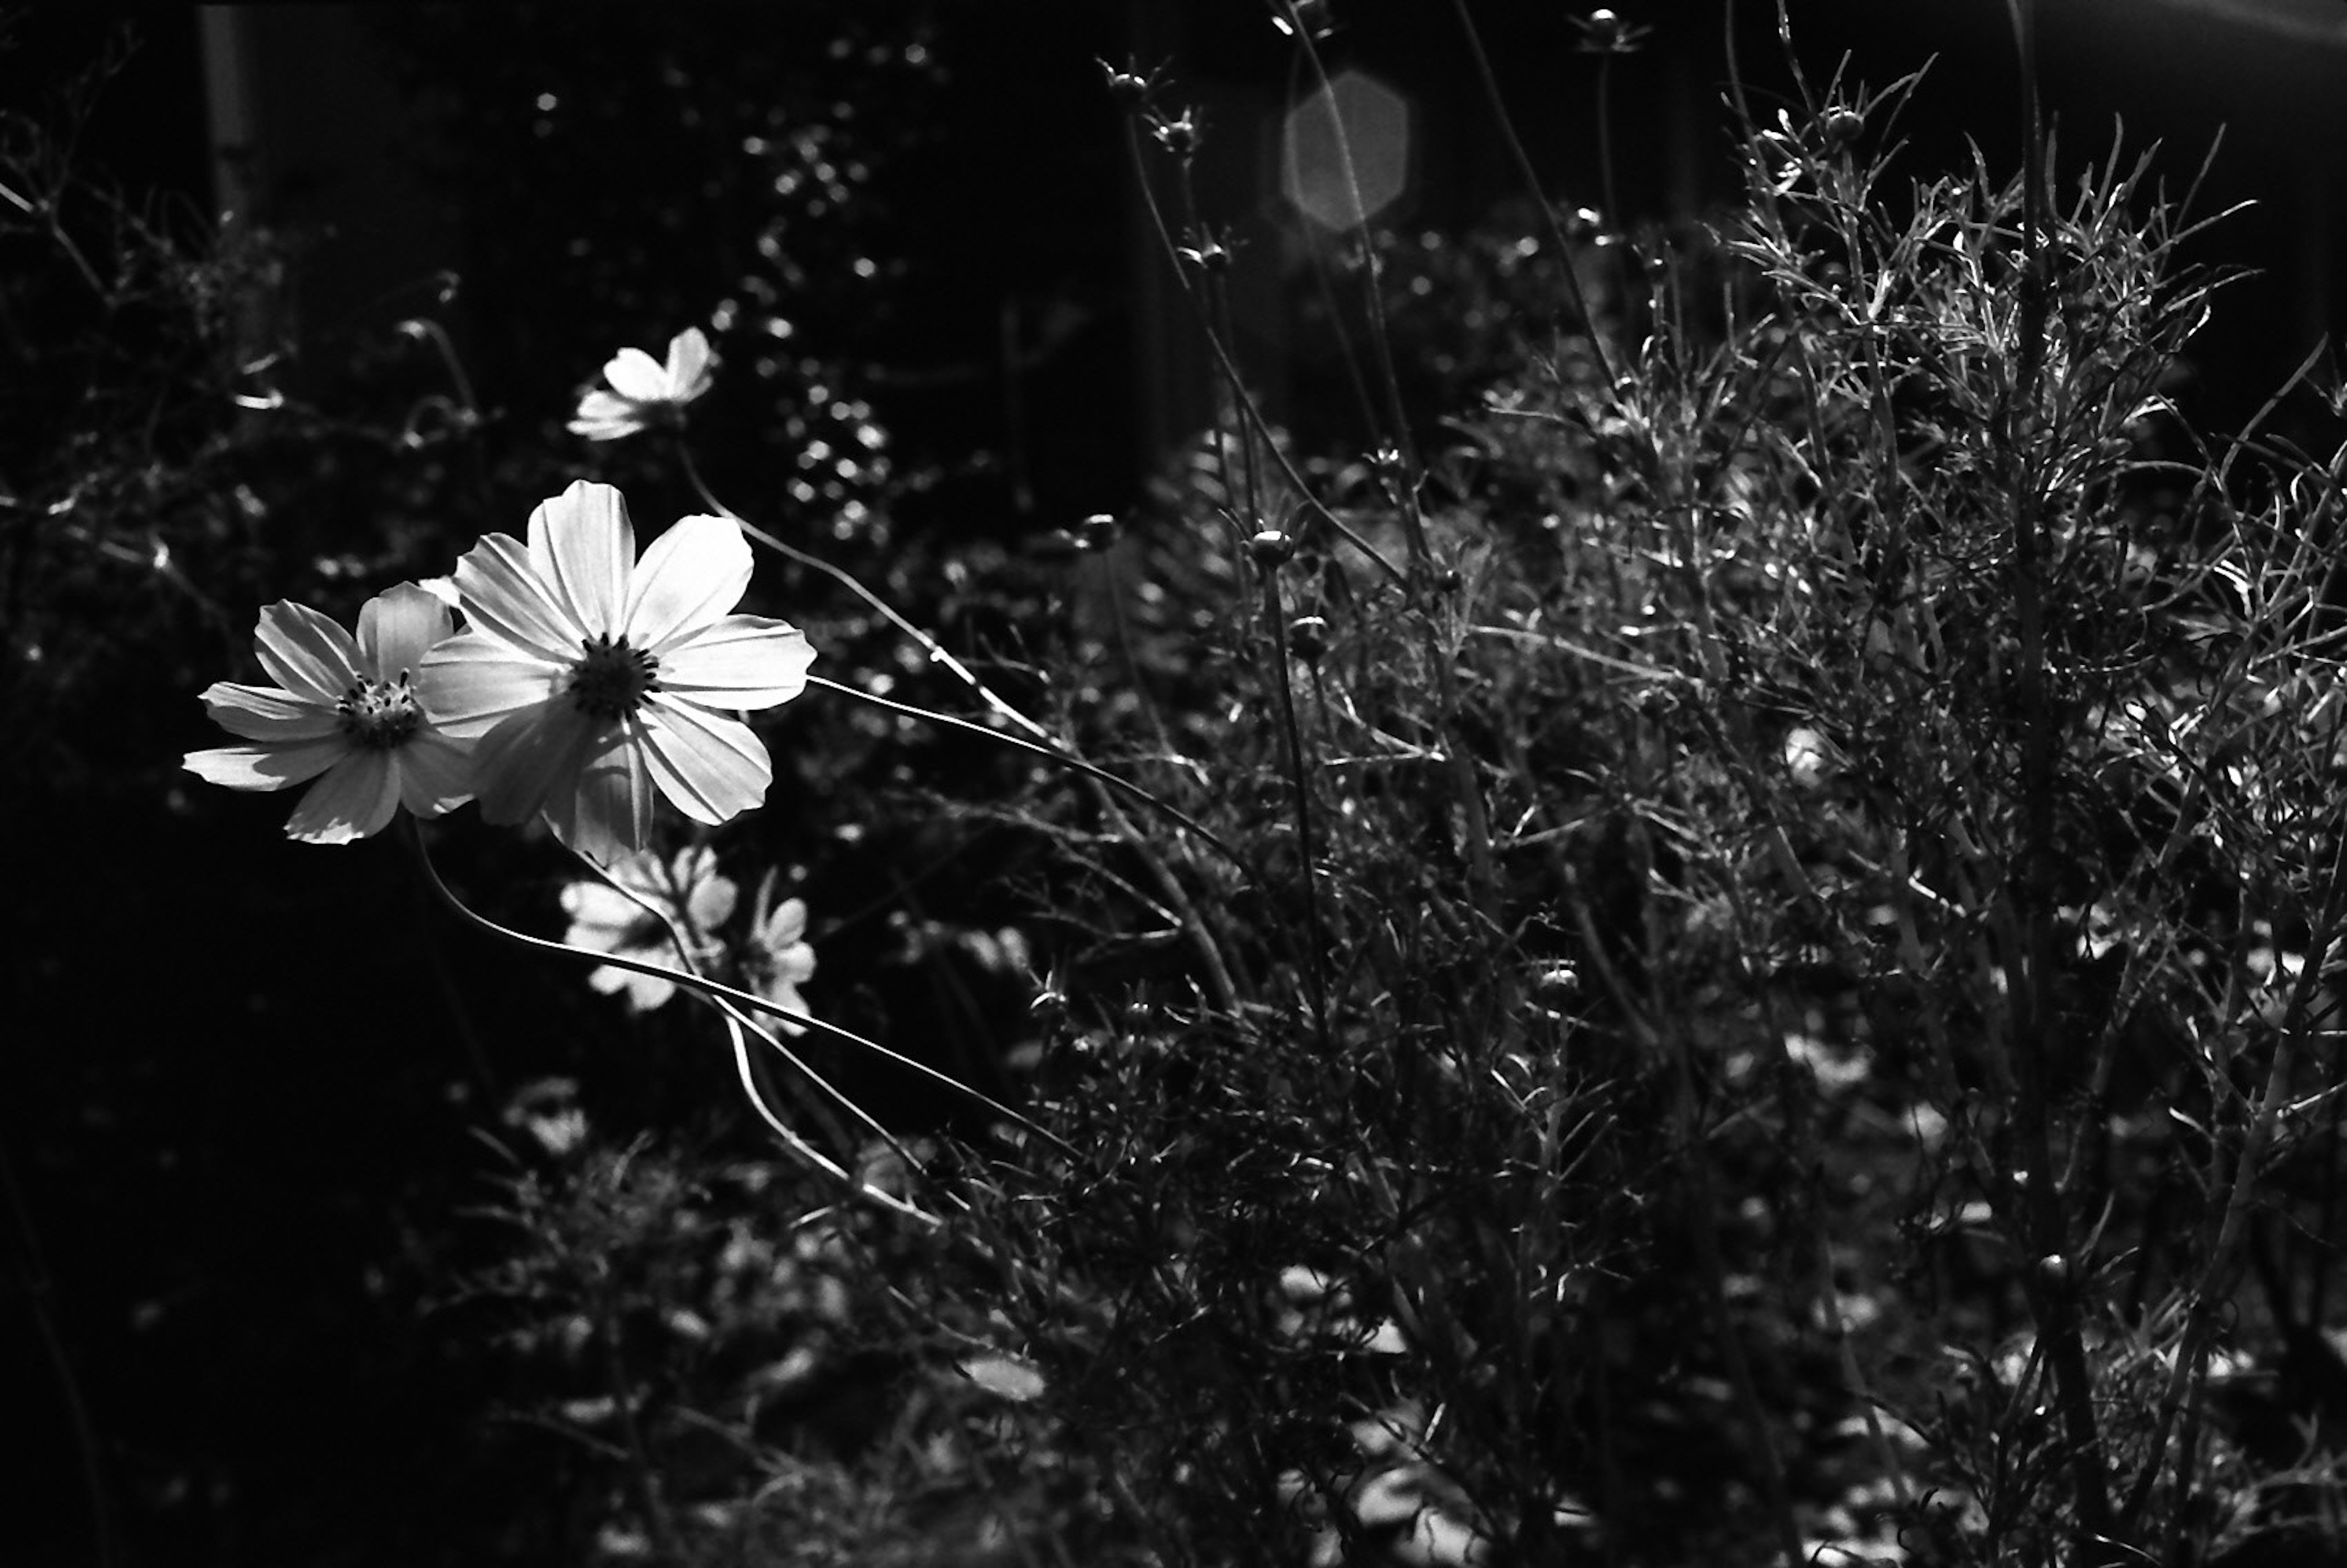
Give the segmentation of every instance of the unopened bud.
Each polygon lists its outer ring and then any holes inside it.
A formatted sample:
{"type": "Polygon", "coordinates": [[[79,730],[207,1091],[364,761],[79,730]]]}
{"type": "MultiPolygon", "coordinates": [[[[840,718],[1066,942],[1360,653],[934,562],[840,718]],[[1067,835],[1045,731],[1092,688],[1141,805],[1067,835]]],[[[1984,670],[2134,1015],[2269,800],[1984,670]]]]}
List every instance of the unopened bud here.
{"type": "Polygon", "coordinates": [[[1082,549],[1097,552],[1107,549],[1116,542],[1120,528],[1117,518],[1110,513],[1095,513],[1084,518],[1078,531],[1077,540],[1082,549]]]}
{"type": "Polygon", "coordinates": [[[1210,239],[1195,247],[1184,247],[1180,252],[1184,260],[1210,272],[1219,273],[1227,271],[1232,259],[1229,251],[1217,241],[1210,239]]]}
{"type": "Polygon", "coordinates": [[[1835,147],[1844,147],[1854,141],[1864,130],[1864,116],[1853,108],[1843,107],[1829,111],[1823,118],[1822,130],[1828,143],[1835,147]]]}
{"type": "Polygon", "coordinates": [[[1138,107],[1146,101],[1150,84],[1143,77],[1131,72],[1107,68],[1107,86],[1112,96],[1128,107],[1138,107]]]}
{"type": "Polygon", "coordinates": [[[1317,615],[1307,615],[1297,618],[1288,628],[1289,645],[1294,654],[1308,662],[1317,662],[1326,651],[1327,625],[1324,618],[1317,615]]]}
{"type": "Polygon", "coordinates": [[[1199,128],[1192,111],[1184,110],[1179,118],[1169,119],[1159,117],[1153,128],[1153,133],[1167,150],[1181,158],[1188,158],[1196,151],[1200,139],[1199,128]]]}
{"type": "Polygon", "coordinates": [[[1278,529],[1265,529],[1255,534],[1250,540],[1247,548],[1250,555],[1256,564],[1266,569],[1276,569],[1292,559],[1296,551],[1295,542],[1289,535],[1278,529]]]}

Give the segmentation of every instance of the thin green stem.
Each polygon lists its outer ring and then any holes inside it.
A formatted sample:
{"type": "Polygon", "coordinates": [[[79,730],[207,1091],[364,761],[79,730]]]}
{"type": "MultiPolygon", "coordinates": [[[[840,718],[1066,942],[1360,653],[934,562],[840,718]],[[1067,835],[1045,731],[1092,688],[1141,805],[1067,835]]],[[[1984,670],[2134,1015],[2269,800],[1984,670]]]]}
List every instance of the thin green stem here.
{"type": "Polygon", "coordinates": [[[1601,189],[1605,223],[1615,235],[1625,233],[1616,190],[1611,128],[1611,77],[1614,52],[1609,48],[1599,56],[1594,106],[1601,189]]]}
{"type": "Polygon", "coordinates": [[[1055,745],[1032,742],[969,721],[886,698],[820,677],[808,676],[807,682],[900,715],[969,733],[1046,759],[1114,789],[1171,820],[1218,851],[1235,866],[1253,876],[1257,868],[1238,851],[1213,831],[1143,787],[1117,776],[1055,745]]]}
{"type": "Polygon", "coordinates": [[[1464,0],[1452,0],[1453,7],[1475,65],[1480,81],[1507,149],[1555,247],[1563,286],[1578,322],[1611,385],[1618,382],[1622,374],[1595,321],[1573,266],[1572,250],[1553,207],[1542,189],[1539,177],[1508,113],[1486,51],[1464,0]]]}
{"type": "Polygon", "coordinates": [[[1277,568],[1267,564],[1262,569],[1266,619],[1270,629],[1276,689],[1278,696],[1298,835],[1298,849],[1306,903],[1307,951],[1305,970],[1314,1012],[1316,1030],[1324,1056],[1331,1050],[1326,968],[1327,941],[1320,906],[1313,818],[1302,737],[1296,719],[1277,568]]]}
{"type": "Polygon", "coordinates": [[[1365,318],[1380,388],[1385,396],[1392,446],[1401,470],[1396,498],[1405,527],[1414,569],[1422,575],[1430,569],[1428,544],[1418,497],[1420,471],[1385,325],[1379,263],[1373,232],[1333,81],[1315,42],[1312,29],[1305,26],[1293,0],[1282,0],[1296,37],[1318,82],[1327,106],[1331,138],[1351,207],[1361,272],[1365,318]]]}
{"type": "Polygon", "coordinates": [[[989,708],[1030,734],[1048,740],[1048,731],[1005,701],[927,631],[891,607],[851,574],[831,563],[784,542],[753,524],[719,499],[701,477],[688,446],[678,443],[686,477],[705,503],[718,514],[736,523],[747,538],[796,563],[825,574],[843,586],[897,629],[921,645],[933,661],[943,666],[970,688],[989,708]]]}
{"type": "Polygon", "coordinates": [[[653,977],[815,1031],[866,1050],[941,1086],[1041,1139],[1072,1157],[1078,1151],[1027,1117],[943,1071],[846,1029],[753,993],[702,976],[612,952],[600,952],[516,931],[477,912],[456,897],[439,874],[419,827],[412,817],[404,818],[407,838],[430,888],[452,912],[477,929],[523,948],[653,977]]]}
{"type": "Polygon", "coordinates": [[[1266,452],[1280,469],[1306,510],[1353,546],[1399,588],[1409,589],[1409,576],[1318,499],[1276,438],[1250,395],[1225,343],[1215,330],[1209,309],[1183,271],[1180,254],[1149,181],[1137,132],[1128,124],[1128,151],[1135,171],[1136,183],[1163,249],[1174,268],[1177,285],[1196,316],[1203,333],[1237,406],[1266,452]]]}
{"type": "Polygon", "coordinates": [[[4,1145],[0,1147],[0,1190],[5,1192],[11,1221],[22,1242],[25,1262],[24,1295],[44,1349],[55,1373],[72,1431],[90,1509],[95,1563],[101,1568],[112,1568],[120,1559],[116,1548],[113,1515],[96,1430],[67,1351],[49,1308],[51,1284],[28,1206],[18,1185],[4,1145]]]}

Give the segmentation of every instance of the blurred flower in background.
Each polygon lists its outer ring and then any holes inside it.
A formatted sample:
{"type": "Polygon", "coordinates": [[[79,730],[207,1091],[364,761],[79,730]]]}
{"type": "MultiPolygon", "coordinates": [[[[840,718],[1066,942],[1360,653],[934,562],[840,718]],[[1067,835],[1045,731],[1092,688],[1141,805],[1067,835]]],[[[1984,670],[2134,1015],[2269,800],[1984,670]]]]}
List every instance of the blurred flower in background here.
{"type": "MultiPolygon", "coordinates": [[[[713,851],[704,845],[685,850],[668,862],[649,851],[625,857],[608,868],[610,881],[581,880],[562,887],[559,903],[572,922],[563,940],[572,946],[675,968],[681,958],[670,927],[684,941],[683,966],[700,971],[721,952],[712,931],[732,917],[738,901],[738,886],[718,873],[713,851]]],[[[589,986],[605,994],[625,993],[630,1011],[646,1012],[665,1004],[675,993],[674,981],[605,965],[589,974],[589,986]]]]}
{"type": "Polygon", "coordinates": [[[660,423],[681,420],[682,406],[702,395],[712,383],[712,354],[705,334],[695,326],[671,339],[665,365],[637,347],[623,348],[606,364],[603,374],[610,389],[596,388],[585,394],[568,428],[593,441],[624,438],[660,423]]]}
{"type": "MultiPolygon", "coordinates": [[[[770,906],[774,885],[771,875],[761,889],[743,958],[750,986],[774,1004],[804,1013],[808,1010],[797,988],[813,978],[816,955],[805,938],[809,912],[803,900],[794,897],[770,906]]],[[[776,1026],[793,1036],[805,1033],[805,1026],[777,1019],[776,1026]]]]}

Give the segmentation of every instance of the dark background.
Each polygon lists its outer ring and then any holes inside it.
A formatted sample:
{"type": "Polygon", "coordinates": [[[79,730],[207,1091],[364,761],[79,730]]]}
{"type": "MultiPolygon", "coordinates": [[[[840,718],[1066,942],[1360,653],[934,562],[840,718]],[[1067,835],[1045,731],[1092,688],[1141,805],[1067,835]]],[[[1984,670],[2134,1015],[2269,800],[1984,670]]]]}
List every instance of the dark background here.
{"type": "MultiPolygon", "coordinates": [[[[257,374],[312,421],[282,449],[247,430],[238,462],[184,488],[262,508],[165,571],[106,556],[71,647],[35,641],[36,604],[10,611],[5,871],[7,1020],[0,1058],[0,1425],[17,1437],[0,1560],[43,1564],[94,1558],[76,1420],[87,1423],[124,1560],[161,1563],[481,1562],[543,1480],[477,1439],[496,1374],[434,1292],[487,1243],[463,1218],[492,1163],[477,1137],[521,1083],[568,1071],[620,1128],[705,1124],[723,1097],[560,970],[484,948],[426,906],[389,841],[328,852],[282,839],[285,797],[228,796],[176,771],[181,751],[217,743],[192,697],[211,680],[248,678],[253,591],[343,601],[426,570],[583,472],[619,479],[647,520],[692,507],[656,451],[588,451],[560,425],[610,351],[722,315],[728,374],[697,415],[720,492],[840,549],[1007,548],[1135,501],[1146,474],[1206,408],[1203,365],[1133,198],[1122,125],[1096,61],[1165,63],[1169,104],[1204,107],[1200,201],[1239,245],[1242,343],[1275,414],[1311,442],[1348,438],[1343,415],[1314,402],[1293,307],[1308,233],[1278,197],[1276,123],[1296,86],[1292,52],[1251,0],[1107,5],[1095,0],[774,5],[33,9],[15,15],[0,55],[0,106],[41,118],[124,26],[138,41],[93,102],[77,151],[150,210],[194,233],[220,208],[292,258],[242,330],[293,351],[257,374]],[[805,453],[869,423],[886,454],[845,475],[805,453]],[[444,326],[470,384],[465,400],[400,322],[444,326]],[[469,423],[410,450],[361,428],[440,418],[461,404],[469,423]]],[[[2337,242],[2347,50],[2336,7],[2078,3],[2048,5],[2044,74],[2065,160],[2102,157],[2116,116],[2180,190],[2224,126],[2198,211],[2257,201],[2195,243],[2198,259],[2258,271],[2226,293],[2180,393],[2218,430],[2242,421],[2327,333],[2342,297],[2337,242]]],[[[1916,172],[2017,166],[2017,79],[2002,5],[1888,5],[1795,4],[1805,68],[1885,81],[1938,56],[1904,127],[1916,172]]],[[[1378,75],[1413,106],[1413,182],[1396,218],[1438,231],[1475,224],[1520,194],[1445,5],[1339,4],[1331,58],[1378,75]]],[[[1652,43],[1614,67],[1615,175],[1628,224],[1692,220],[1732,190],[1717,9],[1627,4],[1652,43]]],[[[1594,69],[1564,6],[1481,1],[1474,8],[1542,178],[1569,206],[1595,202],[1594,69]]],[[[39,503],[72,465],[21,421],[5,441],[11,560],[60,516],[39,503]]],[[[556,920],[544,860],[480,860],[483,900],[540,929],[556,920]]],[[[1786,80],[1766,6],[1744,5],[1740,45],[1763,114],[1786,80]]],[[[13,379],[42,385],[45,293],[12,297],[13,379]]],[[[861,960],[846,940],[824,954],[839,999],[861,960]]],[[[45,265],[20,237],[7,265],[45,265]]]]}

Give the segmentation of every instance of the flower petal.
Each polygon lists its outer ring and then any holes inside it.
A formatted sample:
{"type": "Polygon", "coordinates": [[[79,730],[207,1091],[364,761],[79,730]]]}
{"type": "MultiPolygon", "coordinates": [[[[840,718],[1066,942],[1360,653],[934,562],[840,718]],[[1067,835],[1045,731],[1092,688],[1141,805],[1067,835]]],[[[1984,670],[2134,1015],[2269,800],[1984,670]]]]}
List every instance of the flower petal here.
{"type": "Polygon", "coordinates": [[[400,803],[399,779],[388,752],[375,747],[354,750],[324,774],[302,799],[287,823],[287,836],[308,843],[338,844],[374,835],[388,824],[400,803]]]}
{"type": "Polygon", "coordinates": [[[553,795],[570,790],[579,770],[600,744],[597,724],[565,704],[528,709],[500,722],[479,739],[473,749],[474,784],[484,820],[498,825],[521,822],[546,808],[553,795]]]}
{"type": "Polygon", "coordinates": [[[395,587],[369,600],[360,611],[357,640],[363,671],[378,681],[393,681],[419,668],[424,656],[437,642],[454,633],[454,621],[447,607],[431,592],[413,582],[395,587]]]}
{"type": "Polygon", "coordinates": [[[604,367],[604,376],[613,389],[620,395],[640,403],[661,400],[667,393],[667,380],[662,365],[641,348],[622,348],[604,367]]]}
{"type": "Polygon", "coordinates": [[[576,772],[574,784],[568,778],[549,794],[544,807],[547,821],[559,841],[597,864],[603,865],[644,848],[651,837],[655,795],[647,773],[640,714],[599,739],[596,747],[576,772]]]}
{"type": "Polygon", "coordinates": [[[637,433],[646,427],[647,421],[642,405],[607,391],[598,390],[585,395],[568,427],[574,433],[593,440],[612,440],[637,433]]]}
{"type": "MultiPolygon", "coordinates": [[[[626,991],[630,1012],[642,1012],[656,1009],[673,998],[676,989],[674,982],[657,977],[607,967],[589,972],[589,985],[606,994],[626,991]],[[600,982],[597,977],[610,977],[600,982]]],[[[657,955],[652,961],[663,961],[657,955]]]]}
{"type": "Polygon", "coordinates": [[[706,932],[724,924],[732,916],[738,905],[739,886],[724,876],[712,876],[692,887],[685,906],[685,912],[691,924],[698,929],[706,932]]]}
{"type": "MultiPolygon", "coordinates": [[[[761,989],[761,994],[776,1005],[804,1016],[809,1011],[795,986],[789,979],[778,977],[770,979],[761,989]]],[[[770,1016],[767,1020],[772,1026],[789,1035],[797,1036],[806,1033],[806,1026],[786,1018],[770,1016]]]]}
{"type": "Polygon", "coordinates": [[[612,951],[638,936],[639,928],[651,924],[643,910],[622,893],[599,883],[580,882],[565,885],[559,894],[560,904],[572,921],[565,939],[569,944],[605,952],[612,951]]]}
{"type": "Polygon", "coordinates": [[[586,635],[617,634],[635,553],[635,538],[620,492],[612,486],[576,480],[561,496],[545,500],[534,510],[528,525],[528,548],[532,563],[573,621],[586,635]]]}
{"type": "Polygon", "coordinates": [[[256,631],[256,650],[264,668],[278,685],[292,694],[333,705],[359,680],[356,646],[348,631],[316,610],[282,600],[262,610],[256,631]]]}
{"type": "Polygon", "coordinates": [[[477,630],[554,661],[566,661],[577,658],[587,635],[538,573],[525,544],[507,534],[485,535],[459,561],[455,574],[463,607],[477,630]]]}
{"type": "Polygon", "coordinates": [[[776,906],[759,934],[759,940],[778,956],[801,942],[806,928],[808,915],[807,906],[802,899],[792,897],[776,906]]]}
{"type": "Polygon", "coordinates": [[[429,727],[418,731],[393,753],[402,803],[411,814],[423,818],[436,817],[465,804],[473,794],[471,748],[429,727]]]}
{"type": "Polygon", "coordinates": [[[305,782],[333,766],[353,750],[346,737],[339,735],[288,745],[258,744],[211,749],[184,753],[183,766],[210,782],[233,788],[260,791],[277,791],[305,782]]]}
{"type": "Polygon", "coordinates": [[[553,663],[487,633],[466,633],[443,641],[425,658],[416,681],[416,694],[430,723],[457,740],[473,739],[517,713],[533,708],[557,704],[569,678],[568,663],[553,663]]]}
{"type": "Polygon", "coordinates": [[[704,333],[695,326],[675,335],[670,343],[665,373],[668,396],[680,404],[698,397],[707,391],[712,381],[710,347],[704,333]]]}
{"type": "Polygon", "coordinates": [[[803,632],[783,621],[747,615],[733,615],[675,640],[658,653],[660,690],[709,707],[728,710],[762,709],[785,702],[803,692],[815,652],[803,632]]]}
{"type": "Polygon", "coordinates": [[[625,624],[632,646],[655,651],[676,636],[712,625],[733,609],[748,586],[754,561],[737,523],[726,518],[701,516],[682,518],[648,546],[637,565],[627,600],[625,624]]]}
{"type": "Polygon", "coordinates": [[[712,826],[762,804],[772,778],[770,759],[764,744],[746,724],[654,692],[637,717],[645,730],[651,774],[661,792],[686,817],[712,826]]]}
{"type": "Polygon", "coordinates": [[[243,738],[282,744],[323,738],[338,733],[340,719],[333,707],[275,688],[217,682],[200,695],[211,720],[231,733],[243,738]]]}

